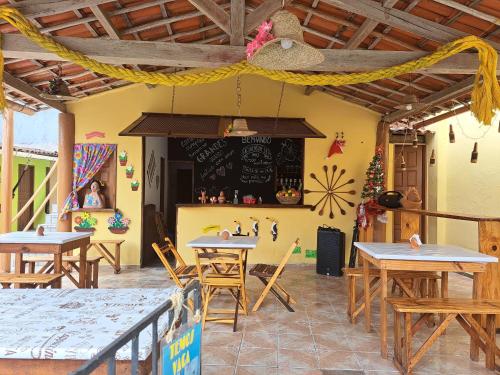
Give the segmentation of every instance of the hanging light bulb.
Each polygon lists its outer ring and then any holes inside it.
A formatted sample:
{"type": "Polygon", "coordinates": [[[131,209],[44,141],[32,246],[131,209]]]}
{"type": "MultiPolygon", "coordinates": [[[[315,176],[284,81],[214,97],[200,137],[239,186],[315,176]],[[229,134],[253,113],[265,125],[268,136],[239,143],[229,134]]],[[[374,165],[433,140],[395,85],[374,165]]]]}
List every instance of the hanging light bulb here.
{"type": "Polygon", "coordinates": [[[403,155],[401,155],[401,160],[400,167],[402,171],[406,171],[406,163],[403,155]]]}
{"type": "Polygon", "coordinates": [[[412,142],[412,147],[414,148],[418,148],[418,133],[416,129],[414,131],[414,136],[412,142]]]}
{"type": "Polygon", "coordinates": [[[475,141],[473,150],[471,154],[471,163],[477,163],[478,159],[478,143],[476,142],[475,141]]]}
{"type": "Polygon", "coordinates": [[[453,127],[450,123],[449,128],[449,142],[451,143],[455,143],[455,134],[453,130],[453,127]]]}
{"type": "Polygon", "coordinates": [[[291,48],[293,45],[293,40],[291,39],[285,38],[280,41],[281,47],[286,50],[291,48]]]}
{"type": "Polygon", "coordinates": [[[431,164],[429,165],[435,165],[436,162],[435,151],[433,148],[432,150],[429,163],[431,164]]]}

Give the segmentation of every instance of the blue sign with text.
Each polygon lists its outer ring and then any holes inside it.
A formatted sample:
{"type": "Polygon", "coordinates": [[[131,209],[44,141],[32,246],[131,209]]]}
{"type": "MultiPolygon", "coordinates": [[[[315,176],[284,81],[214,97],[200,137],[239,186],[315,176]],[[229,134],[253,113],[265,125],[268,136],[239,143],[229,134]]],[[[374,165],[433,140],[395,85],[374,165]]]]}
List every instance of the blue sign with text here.
{"type": "Polygon", "coordinates": [[[162,347],[162,375],[201,375],[201,338],[202,332],[201,323],[197,323],[185,331],[176,339],[169,343],[164,344],[162,347]]]}

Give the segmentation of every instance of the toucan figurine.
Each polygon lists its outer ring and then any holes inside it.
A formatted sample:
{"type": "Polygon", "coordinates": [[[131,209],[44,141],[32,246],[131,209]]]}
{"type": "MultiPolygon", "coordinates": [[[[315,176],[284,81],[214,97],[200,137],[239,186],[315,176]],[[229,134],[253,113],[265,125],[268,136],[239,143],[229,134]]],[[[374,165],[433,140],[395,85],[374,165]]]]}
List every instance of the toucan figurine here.
{"type": "Polygon", "coordinates": [[[241,234],[241,222],[240,222],[236,220],[233,222],[236,223],[236,226],[234,235],[236,236],[240,236],[241,234]]]}
{"type": "Polygon", "coordinates": [[[278,224],[277,220],[272,218],[266,217],[266,219],[271,221],[271,231],[273,242],[276,241],[278,234],[278,224]]]}
{"type": "Polygon", "coordinates": [[[252,221],[252,230],[254,234],[255,237],[258,237],[259,229],[259,221],[258,219],[254,217],[250,217],[250,218],[252,221]]]}

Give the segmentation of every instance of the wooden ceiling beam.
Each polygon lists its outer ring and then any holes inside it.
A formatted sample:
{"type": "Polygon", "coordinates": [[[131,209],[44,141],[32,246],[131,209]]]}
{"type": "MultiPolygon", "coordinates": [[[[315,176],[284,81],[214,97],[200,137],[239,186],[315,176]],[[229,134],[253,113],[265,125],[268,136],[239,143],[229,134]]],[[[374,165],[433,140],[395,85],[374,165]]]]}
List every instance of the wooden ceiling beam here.
{"type": "Polygon", "coordinates": [[[42,0],[44,1],[36,0],[24,0],[13,4],[10,6],[17,8],[25,17],[34,18],[45,16],[50,16],[66,12],[107,3],[113,0],[42,0]]]}
{"type": "Polygon", "coordinates": [[[94,6],[89,7],[93,13],[110,38],[115,39],[120,39],[120,34],[119,32],[114,26],[108,15],[98,6],[94,6]]]}
{"type": "MultiPolygon", "coordinates": [[[[78,51],[99,61],[114,64],[147,65],[189,67],[204,67],[211,68],[224,66],[245,60],[245,47],[239,46],[167,43],[124,40],[113,40],[98,38],[53,37],[54,39],[70,49],[78,51]]],[[[366,71],[393,66],[424,56],[426,52],[409,51],[345,50],[339,49],[333,50],[321,50],[325,57],[325,61],[310,69],[311,71],[342,72],[349,72],[366,71]]],[[[34,59],[49,61],[63,61],[60,57],[44,49],[21,35],[15,34],[3,34],[3,52],[5,57],[12,58],[34,59]]],[[[438,74],[475,74],[478,66],[477,55],[473,53],[460,53],[428,68],[423,71],[438,74]]]]}
{"type": "Polygon", "coordinates": [[[231,25],[230,16],[226,13],[224,9],[218,5],[215,1],[211,0],[188,0],[189,2],[206,16],[218,26],[225,32],[229,35],[231,34],[231,25]]]}
{"type": "MultiPolygon", "coordinates": [[[[371,0],[359,0],[355,1],[349,0],[323,0],[324,2],[343,10],[357,14],[378,22],[413,34],[418,36],[444,44],[459,38],[470,35],[458,30],[397,9],[388,9],[371,0]]],[[[500,50],[500,44],[495,42],[489,41],[495,48],[500,50]]]]}
{"type": "Polygon", "coordinates": [[[46,99],[40,96],[41,91],[33,87],[24,81],[20,79],[15,77],[8,72],[4,72],[3,83],[12,90],[20,93],[23,95],[31,98],[38,102],[44,103],[45,104],[62,112],[66,112],[66,105],[58,101],[46,99]]]}
{"type": "MultiPolygon", "coordinates": [[[[246,17],[245,26],[245,33],[246,35],[250,34],[264,21],[270,18],[271,15],[282,8],[283,4],[283,0],[266,0],[260,5],[256,8],[246,17]]],[[[288,5],[293,0],[284,0],[284,6],[288,5]]]]}
{"type": "MultiPolygon", "coordinates": [[[[475,77],[471,76],[455,84],[435,93],[428,96],[420,102],[429,108],[450,100],[459,97],[465,93],[470,92],[474,84],[475,77]]],[[[423,110],[416,108],[418,109],[406,110],[398,110],[391,113],[384,117],[384,121],[390,124],[413,115],[419,114],[423,110]]]]}
{"type": "Polygon", "coordinates": [[[434,0],[434,1],[464,13],[466,13],[480,19],[487,21],[496,25],[500,27],[500,19],[494,16],[475,9],[463,4],[457,2],[452,0],[434,0]]]}
{"type": "MultiPolygon", "coordinates": [[[[372,33],[377,26],[378,22],[367,18],[346,44],[344,48],[347,49],[354,49],[358,48],[361,43],[372,33]]],[[[399,0],[385,0],[382,5],[386,8],[392,8],[399,0]]]]}
{"type": "Polygon", "coordinates": [[[449,118],[457,115],[463,113],[470,111],[470,107],[469,105],[465,105],[460,107],[449,110],[446,112],[439,114],[436,116],[431,117],[420,122],[414,123],[413,126],[415,129],[419,129],[449,118]]]}
{"type": "Polygon", "coordinates": [[[230,37],[230,45],[236,45],[243,46],[245,43],[244,35],[245,19],[245,0],[231,0],[230,21],[231,30],[230,37]]]}

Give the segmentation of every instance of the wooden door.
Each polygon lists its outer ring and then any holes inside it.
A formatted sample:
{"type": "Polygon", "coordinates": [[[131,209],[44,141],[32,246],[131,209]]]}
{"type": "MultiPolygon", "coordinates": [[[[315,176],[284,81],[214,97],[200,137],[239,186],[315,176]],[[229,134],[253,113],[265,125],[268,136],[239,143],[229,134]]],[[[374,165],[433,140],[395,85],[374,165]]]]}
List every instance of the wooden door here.
{"type": "Polygon", "coordinates": [[[165,183],[166,183],[165,179],[166,161],[164,157],[161,157],[160,160],[160,206],[159,210],[164,216],[165,214],[165,183]]]}
{"type": "MultiPolygon", "coordinates": [[[[18,210],[20,210],[28,201],[33,194],[34,190],[34,166],[28,166],[21,164],[18,167],[18,175],[20,179],[19,181],[17,193],[18,199],[18,210]]],[[[27,210],[19,217],[17,224],[18,230],[22,231],[31,219],[33,216],[34,210],[33,203],[31,203],[27,210]]]]}
{"type": "MultiPolygon", "coordinates": [[[[422,198],[422,208],[425,208],[425,145],[419,145],[416,149],[410,145],[401,146],[400,144],[395,147],[394,170],[394,190],[404,193],[408,187],[416,187],[422,198]],[[403,155],[406,165],[406,171],[401,170],[401,155],[403,155]]],[[[399,241],[401,237],[400,222],[399,214],[394,216],[393,238],[395,242],[399,241]]],[[[422,240],[425,240],[425,220],[422,216],[420,227],[421,228],[420,233],[422,240]]]]}
{"type": "Polygon", "coordinates": [[[176,239],[177,209],[177,204],[182,203],[193,203],[194,177],[194,166],[193,162],[177,161],[168,161],[168,182],[167,215],[166,219],[167,229],[167,235],[172,239],[176,239]]]}

